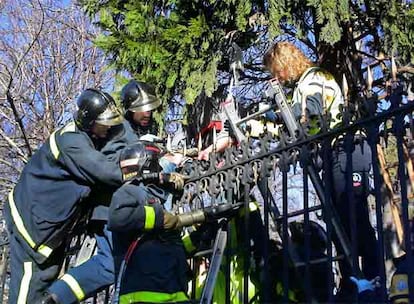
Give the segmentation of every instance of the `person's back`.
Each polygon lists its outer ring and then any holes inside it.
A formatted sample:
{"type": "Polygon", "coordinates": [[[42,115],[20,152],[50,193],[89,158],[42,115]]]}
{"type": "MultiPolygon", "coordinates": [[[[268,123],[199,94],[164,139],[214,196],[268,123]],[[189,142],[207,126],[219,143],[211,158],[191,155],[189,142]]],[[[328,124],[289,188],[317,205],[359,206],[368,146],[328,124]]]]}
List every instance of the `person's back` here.
{"type": "Polygon", "coordinates": [[[12,267],[11,292],[9,303],[24,299],[30,302],[35,302],[56,277],[64,257],[62,251],[70,231],[86,205],[81,203],[89,194],[92,188],[104,185],[116,187],[122,183],[122,176],[116,162],[111,162],[102,154],[95,149],[93,139],[104,139],[109,128],[120,123],[123,119],[112,107],[112,98],[107,94],[94,89],[88,89],[83,92],[78,99],[79,110],[75,121],[52,133],[49,138],[33,156],[25,167],[17,184],[9,196],[9,203],[6,207],[6,216],[11,235],[12,267]],[[26,281],[24,286],[20,284],[22,277],[31,275],[32,280],[26,281]],[[27,265],[32,265],[30,271],[27,265]]]}
{"type": "Polygon", "coordinates": [[[164,211],[163,204],[167,197],[168,193],[154,184],[169,182],[158,180],[162,173],[158,162],[160,150],[156,145],[146,142],[140,142],[128,147],[123,150],[120,157],[120,163],[126,183],[114,193],[110,207],[108,227],[113,233],[115,269],[117,280],[115,297],[119,297],[120,303],[133,303],[140,302],[159,303],[187,301],[187,280],[186,276],[188,269],[184,247],[181,240],[180,231],[175,229],[179,218],[168,214],[164,211]],[[145,180],[147,185],[142,184],[145,180]]]}

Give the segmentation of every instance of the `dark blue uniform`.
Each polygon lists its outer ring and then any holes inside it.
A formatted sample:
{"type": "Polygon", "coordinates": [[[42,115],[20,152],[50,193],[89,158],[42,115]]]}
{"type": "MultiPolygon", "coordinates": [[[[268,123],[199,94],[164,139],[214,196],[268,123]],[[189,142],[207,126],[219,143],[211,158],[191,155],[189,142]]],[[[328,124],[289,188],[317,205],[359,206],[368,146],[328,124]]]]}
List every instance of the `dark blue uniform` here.
{"type": "MultiPolygon", "coordinates": [[[[108,216],[108,208],[104,201],[110,199],[112,193],[106,193],[104,198],[101,194],[99,197],[93,195],[89,200],[95,204],[101,204],[94,208],[90,221],[90,226],[95,227],[94,231],[98,230],[94,235],[96,240],[97,250],[96,254],[79,266],[69,269],[65,275],[71,277],[72,282],[76,282],[76,284],[69,285],[65,280],[66,276],[54,282],[48,291],[54,294],[58,297],[60,304],[69,304],[78,302],[115,282],[115,273],[112,252],[113,247],[112,242],[112,236],[111,232],[107,230],[106,224],[108,216]],[[71,286],[78,284],[78,291],[71,286]]],[[[108,135],[108,141],[103,143],[103,147],[99,147],[101,153],[105,154],[110,159],[119,164],[119,155],[123,148],[129,144],[137,142],[138,138],[130,126],[128,122],[124,120],[123,124],[110,128],[108,135]]]]}
{"type": "MultiPolygon", "coordinates": [[[[366,279],[370,280],[378,276],[378,246],[375,231],[370,222],[367,199],[369,194],[369,173],[371,169],[372,157],[371,149],[364,137],[356,135],[353,145],[352,158],[352,186],[355,210],[354,217],[356,221],[356,233],[355,237],[357,253],[362,259],[362,271],[366,279]]],[[[333,190],[333,202],[342,224],[350,240],[352,240],[350,223],[351,211],[351,203],[348,199],[346,184],[347,175],[346,171],[347,163],[347,155],[341,139],[334,146],[332,157],[333,190]]],[[[346,301],[348,296],[352,297],[352,291],[355,289],[349,278],[353,274],[351,266],[342,259],[339,263],[342,278],[340,291],[337,295],[338,301],[346,301]]],[[[333,233],[333,240],[336,244],[340,244],[337,235],[333,233]]],[[[342,247],[337,245],[337,250],[339,254],[343,253],[342,247]]]]}
{"type": "MultiPolygon", "coordinates": [[[[88,135],[77,128],[73,122],[54,132],[33,156],[23,170],[18,183],[10,194],[6,211],[6,218],[10,232],[11,268],[11,277],[9,303],[33,303],[38,300],[46,289],[57,277],[64,258],[63,251],[68,237],[68,233],[80,217],[89,207],[86,200],[92,189],[102,189],[115,188],[122,183],[122,175],[117,162],[109,161],[107,157],[96,149],[94,143],[88,135]]],[[[74,288],[78,294],[82,292],[69,276],[65,281],[74,288]]]]}
{"type": "Polygon", "coordinates": [[[119,287],[120,303],[161,303],[184,302],[188,301],[187,294],[187,275],[188,267],[184,247],[180,237],[180,231],[173,230],[169,231],[163,230],[163,208],[162,204],[165,200],[166,194],[160,189],[154,186],[149,186],[129,184],[125,184],[114,193],[110,207],[108,227],[113,233],[115,268],[119,287]],[[121,272],[121,264],[125,258],[127,265],[121,272]]]}

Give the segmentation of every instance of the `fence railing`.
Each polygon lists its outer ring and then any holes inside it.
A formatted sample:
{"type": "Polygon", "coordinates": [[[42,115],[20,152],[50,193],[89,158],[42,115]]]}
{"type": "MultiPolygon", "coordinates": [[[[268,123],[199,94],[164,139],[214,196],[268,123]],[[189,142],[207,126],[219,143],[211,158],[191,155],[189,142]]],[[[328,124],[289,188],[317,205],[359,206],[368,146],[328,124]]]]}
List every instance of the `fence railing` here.
{"type": "MultiPolygon", "coordinates": [[[[309,137],[303,136],[293,143],[281,126],[279,134],[264,133],[260,138],[251,138],[237,146],[229,148],[222,154],[213,153],[209,161],[191,161],[183,170],[192,178],[186,183],[183,195],[176,203],[175,208],[179,212],[226,204],[243,205],[236,216],[222,225],[228,233],[227,246],[221,268],[222,275],[215,284],[222,284],[226,303],[247,303],[257,301],[261,303],[286,302],[332,302],[340,295],[355,302],[361,296],[348,277],[373,279],[373,275],[380,277],[375,292],[375,300],[387,303],[391,293],[391,277],[396,267],[393,258],[404,259],[410,301],[414,302],[414,295],[411,215],[410,200],[413,196],[412,166],[410,152],[412,144],[414,102],[398,102],[389,110],[379,113],[370,110],[362,116],[355,112],[343,112],[350,117],[348,125],[309,137]],[[364,176],[355,175],[353,161],[357,149],[364,155],[369,150],[370,170],[362,171],[364,176]],[[343,172],[343,196],[338,199],[337,182],[333,177],[340,157],[344,160],[345,167],[340,168],[343,172]],[[384,148],[388,159],[398,165],[394,173],[384,160],[384,148]],[[368,190],[366,197],[357,192],[358,183],[364,184],[364,190],[368,190]],[[363,179],[368,176],[369,190],[363,179]],[[363,252],[369,249],[376,254],[363,252]],[[252,210],[252,201],[257,208],[252,210]],[[369,242],[373,245],[367,249],[369,242]]],[[[8,290],[7,242],[3,242],[0,248],[0,299],[5,302],[8,290]]],[[[203,275],[202,264],[208,271],[210,251],[195,256],[191,262],[195,276],[203,275]]],[[[109,303],[111,291],[107,289],[99,299],[88,300],[89,303],[109,303]]],[[[68,260],[77,253],[82,243],[81,239],[72,244],[74,250],[68,250],[68,260]]],[[[198,295],[194,282],[191,293],[194,301],[198,295]]]]}

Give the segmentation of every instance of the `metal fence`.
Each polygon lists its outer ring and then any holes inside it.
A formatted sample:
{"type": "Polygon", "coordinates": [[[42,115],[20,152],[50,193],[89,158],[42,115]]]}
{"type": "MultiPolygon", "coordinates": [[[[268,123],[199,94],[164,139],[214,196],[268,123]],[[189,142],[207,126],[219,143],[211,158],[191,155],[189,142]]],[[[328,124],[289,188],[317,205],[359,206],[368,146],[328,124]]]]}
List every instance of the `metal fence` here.
{"type": "MultiPolygon", "coordinates": [[[[215,253],[207,246],[190,260],[194,279],[190,282],[192,299],[203,302],[202,285],[198,286],[206,272],[208,285],[209,270],[214,266],[217,271],[211,283],[216,294],[206,296],[221,297],[225,303],[326,302],[333,302],[341,291],[340,279],[350,282],[341,271],[360,279],[367,278],[364,267],[360,245],[366,231],[360,229],[361,215],[353,185],[358,182],[353,174],[352,161],[353,153],[361,144],[360,140],[363,135],[371,151],[372,169],[369,173],[371,188],[364,207],[368,207],[369,222],[375,229],[375,261],[371,261],[380,280],[374,292],[376,301],[388,303],[391,291],[391,277],[395,269],[394,258],[404,259],[409,289],[409,302],[414,302],[412,237],[410,202],[413,192],[414,179],[410,153],[414,128],[412,116],[414,103],[404,101],[400,94],[395,93],[392,97],[390,110],[377,112],[376,107],[346,108],[343,112],[345,126],[329,130],[326,122],[319,123],[324,132],[308,137],[304,131],[294,141],[281,127],[276,135],[265,131],[260,138],[251,138],[237,146],[229,148],[222,154],[213,154],[209,161],[190,161],[183,170],[192,177],[185,185],[184,194],[177,200],[175,207],[178,212],[231,204],[238,208],[227,220],[223,220],[214,228],[227,233],[225,251],[218,267],[211,255],[215,253]],[[333,159],[338,148],[340,142],[348,165],[344,169],[344,178],[346,207],[339,207],[335,199],[335,186],[332,179],[333,159]],[[394,147],[396,171],[384,161],[383,151],[387,144],[394,147]],[[294,191],[290,186],[294,178],[300,183],[294,191]]],[[[5,302],[8,287],[7,242],[3,242],[0,252],[0,298],[5,302]]],[[[83,238],[75,239],[68,253],[68,266],[82,244],[83,238]]],[[[111,290],[107,289],[100,296],[86,301],[90,303],[110,303],[111,290]]],[[[355,289],[347,289],[350,302],[361,300],[361,294],[355,289]]],[[[377,104],[375,100],[364,100],[370,102],[377,104]]]]}
{"type": "MultiPolygon", "coordinates": [[[[236,147],[230,148],[220,155],[213,155],[209,161],[191,164],[186,171],[192,176],[178,205],[180,211],[242,202],[244,210],[248,210],[253,200],[258,202],[262,221],[259,225],[251,212],[244,212],[241,218],[233,219],[238,225],[233,228],[227,221],[223,229],[233,230],[228,237],[226,262],[230,265],[235,257],[241,261],[243,272],[242,286],[235,287],[235,273],[240,270],[237,265],[222,267],[226,281],[226,303],[275,302],[332,302],[336,300],[355,302],[363,299],[349,277],[353,276],[357,279],[375,279],[368,276],[374,272],[379,277],[371,283],[376,287],[370,295],[375,302],[388,302],[395,292],[391,290],[391,277],[395,269],[394,258],[403,259],[408,271],[408,285],[412,287],[412,252],[404,248],[411,248],[411,217],[409,213],[409,199],[412,195],[412,165],[409,151],[412,141],[413,128],[412,115],[414,104],[402,101],[401,95],[391,96],[392,106],[389,110],[379,113],[374,106],[363,111],[345,109],[343,116],[348,123],[344,126],[309,137],[302,134],[294,143],[282,129],[277,136],[267,133],[259,138],[252,138],[236,147]],[[352,159],[355,149],[364,149],[364,144],[371,149],[369,160],[373,165],[368,173],[370,188],[362,203],[354,185],[360,182],[359,177],[353,173],[352,159]],[[345,195],[339,205],[335,196],[335,186],[332,179],[333,159],[337,154],[339,141],[347,164],[344,168],[343,181],[345,195]],[[394,146],[396,170],[395,174],[389,172],[391,168],[385,163],[383,151],[388,145],[394,146]],[[364,242],[370,242],[365,229],[368,222],[373,227],[374,243],[371,249],[375,254],[364,253],[364,242]],[[296,169],[302,182],[299,190],[289,190],[296,169]],[[231,233],[239,236],[237,245],[231,244],[231,233]],[[292,197],[297,201],[292,209],[292,197]],[[364,269],[364,265],[370,264],[371,269],[364,269]],[[316,202],[309,198],[316,195],[316,202]],[[277,188],[274,183],[282,185],[277,188]]],[[[410,288],[409,299],[413,301],[413,288],[410,288]]]]}

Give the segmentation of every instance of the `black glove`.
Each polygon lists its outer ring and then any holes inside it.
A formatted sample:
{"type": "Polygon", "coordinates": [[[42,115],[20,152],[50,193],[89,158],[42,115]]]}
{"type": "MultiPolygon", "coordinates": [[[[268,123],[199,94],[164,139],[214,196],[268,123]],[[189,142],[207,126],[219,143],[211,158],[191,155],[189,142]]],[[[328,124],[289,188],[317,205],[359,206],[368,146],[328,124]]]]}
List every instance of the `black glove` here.
{"type": "Polygon", "coordinates": [[[131,180],[131,184],[139,185],[140,183],[145,182],[155,182],[157,181],[159,177],[159,173],[144,173],[144,174],[136,176],[135,178],[131,180]]]}
{"type": "Polygon", "coordinates": [[[206,219],[206,221],[215,221],[222,218],[230,218],[234,216],[237,212],[240,206],[231,204],[220,204],[220,205],[209,207],[203,209],[206,219]]]}
{"type": "Polygon", "coordinates": [[[224,122],[223,127],[224,131],[226,131],[231,138],[236,139],[234,131],[229,120],[228,119],[224,122]]]}
{"type": "Polygon", "coordinates": [[[184,175],[174,172],[170,173],[161,173],[160,180],[161,184],[166,183],[167,183],[171,184],[174,188],[176,190],[181,190],[183,189],[185,180],[189,178],[188,177],[184,175]]]}

